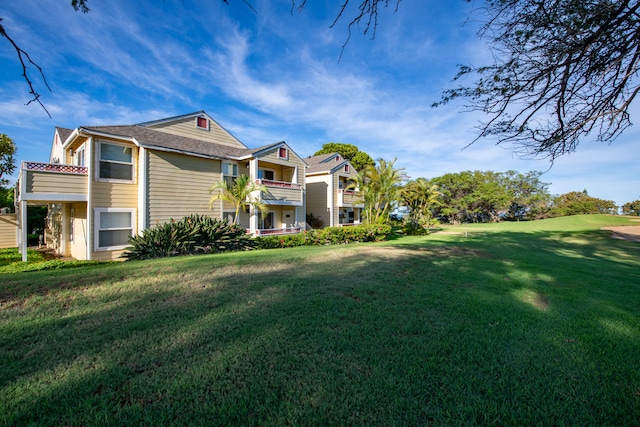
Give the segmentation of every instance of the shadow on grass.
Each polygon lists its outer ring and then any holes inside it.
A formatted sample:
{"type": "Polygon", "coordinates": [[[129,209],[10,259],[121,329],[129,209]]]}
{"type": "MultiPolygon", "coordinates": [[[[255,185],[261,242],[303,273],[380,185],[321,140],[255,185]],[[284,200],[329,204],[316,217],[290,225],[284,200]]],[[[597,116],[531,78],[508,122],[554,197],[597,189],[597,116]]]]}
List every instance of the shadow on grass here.
{"type": "Polygon", "coordinates": [[[3,424],[166,424],[318,425],[337,424],[397,425],[420,424],[636,424],[640,417],[640,374],[636,364],[640,348],[638,250],[622,242],[606,242],[604,234],[541,233],[503,234],[467,238],[430,236],[374,245],[357,245],[329,248],[302,248],[142,262],[37,276],[37,283],[12,275],[3,291],[14,295],[3,302],[0,340],[3,365],[0,404],[7,409],[0,417],[3,424]]]}

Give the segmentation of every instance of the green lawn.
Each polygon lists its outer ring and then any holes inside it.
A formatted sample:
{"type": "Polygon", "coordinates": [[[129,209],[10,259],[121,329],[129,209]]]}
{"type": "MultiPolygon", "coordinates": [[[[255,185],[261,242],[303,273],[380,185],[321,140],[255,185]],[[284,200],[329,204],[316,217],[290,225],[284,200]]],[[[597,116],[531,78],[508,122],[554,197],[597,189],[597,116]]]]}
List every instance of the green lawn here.
{"type": "Polygon", "coordinates": [[[0,425],[382,425],[640,425],[640,243],[612,239],[599,226],[630,223],[629,218],[594,215],[532,222],[455,227],[429,236],[399,238],[385,243],[285,249],[86,266],[76,268],[0,274],[0,425]]]}

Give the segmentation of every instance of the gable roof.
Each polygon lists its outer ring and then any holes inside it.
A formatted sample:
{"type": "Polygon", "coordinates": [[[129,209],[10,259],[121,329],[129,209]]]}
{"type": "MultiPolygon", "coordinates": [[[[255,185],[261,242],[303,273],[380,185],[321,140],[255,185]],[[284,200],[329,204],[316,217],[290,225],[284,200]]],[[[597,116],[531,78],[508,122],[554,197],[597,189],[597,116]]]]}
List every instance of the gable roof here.
{"type": "Polygon", "coordinates": [[[147,148],[186,154],[210,158],[239,158],[244,156],[250,152],[250,149],[237,148],[168,133],[147,128],[140,125],[131,125],[127,126],[106,126],[80,127],[79,131],[101,136],[128,139],[142,147],[147,148]]]}
{"type": "Polygon", "coordinates": [[[172,152],[207,158],[237,160],[245,160],[280,146],[284,146],[304,162],[304,160],[283,141],[262,146],[251,150],[229,133],[229,135],[244,148],[227,145],[180,135],[153,128],[152,126],[161,124],[170,123],[194,117],[205,117],[217,124],[214,120],[203,111],[134,125],[92,126],[82,126],[74,130],[62,128],[56,128],[64,144],[69,144],[79,135],[89,135],[99,137],[127,140],[143,148],[172,152]]]}
{"type": "Polygon", "coordinates": [[[303,160],[307,161],[308,167],[306,173],[309,174],[332,173],[341,168],[346,164],[349,164],[352,169],[353,167],[349,161],[344,159],[339,153],[335,152],[333,153],[314,156],[310,156],[303,160]],[[339,157],[339,160],[334,160],[339,157]]]}

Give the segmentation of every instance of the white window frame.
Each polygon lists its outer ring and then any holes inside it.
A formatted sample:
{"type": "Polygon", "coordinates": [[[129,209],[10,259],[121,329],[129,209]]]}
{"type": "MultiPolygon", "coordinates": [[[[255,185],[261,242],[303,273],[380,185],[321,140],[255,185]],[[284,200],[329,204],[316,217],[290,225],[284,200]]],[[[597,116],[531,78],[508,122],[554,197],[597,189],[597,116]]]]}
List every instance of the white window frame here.
{"type": "Polygon", "coordinates": [[[96,150],[96,177],[95,177],[97,181],[106,182],[131,183],[135,183],[135,164],[134,151],[132,146],[125,144],[109,141],[102,141],[98,140],[96,150]],[[104,178],[100,177],[101,165],[103,161],[112,163],[130,165],[131,167],[131,179],[104,178]],[[102,144],[118,146],[131,149],[131,162],[121,162],[109,160],[101,160],[101,148],[102,144]]]}
{"type": "Polygon", "coordinates": [[[130,236],[134,236],[136,231],[136,208],[94,208],[94,251],[108,251],[125,249],[131,245],[127,244],[104,247],[99,247],[99,241],[100,231],[107,231],[130,230],[130,236]],[[131,223],[131,227],[124,228],[120,227],[121,228],[101,229],[100,226],[100,216],[105,213],[121,213],[126,212],[130,213],[131,223]]]}
{"type": "Polygon", "coordinates": [[[85,144],[82,144],[81,146],[77,148],[74,154],[74,164],[77,166],[85,167],[85,155],[86,149],[85,144]]]}
{"type": "Polygon", "coordinates": [[[285,147],[278,147],[278,158],[288,160],[289,158],[289,150],[285,147]],[[281,153],[284,152],[285,155],[283,156],[282,157],[281,153]],[[284,151],[282,151],[283,149],[284,151]]]}

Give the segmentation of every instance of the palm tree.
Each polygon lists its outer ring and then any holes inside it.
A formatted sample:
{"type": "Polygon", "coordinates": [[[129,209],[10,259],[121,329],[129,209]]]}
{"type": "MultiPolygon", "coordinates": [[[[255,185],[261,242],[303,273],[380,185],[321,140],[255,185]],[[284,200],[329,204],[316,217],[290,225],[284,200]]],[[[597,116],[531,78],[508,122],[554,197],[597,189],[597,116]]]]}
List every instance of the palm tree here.
{"type": "Polygon", "coordinates": [[[253,191],[268,192],[266,186],[257,184],[251,181],[250,177],[244,174],[237,177],[230,187],[227,180],[223,180],[215,184],[209,189],[210,193],[220,190],[211,196],[210,203],[211,208],[215,201],[221,200],[234,206],[235,212],[234,223],[239,224],[239,214],[241,209],[243,210],[250,206],[254,206],[264,217],[269,211],[268,206],[252,196],[253,191]]]}
{"type": "Polygon", "coordinates": [[[408,178],[403,168],[395,168],[394,165],[397,159],[389,161],[379,158],[376,166],[368,166],[358,174],[352,186],[359,189],[361,198],[364,205],[364,222],[369,224],[382,223],[386,222],[394,205],[399,199],[399,192],[401,183],[408,178]]]}
{"type": "Polygon", "coordinates": [[[403,203],[409,210],[407,217],[407,223],[410,229],[415,231],[422,227],[429,227],[432,223],[432,209],[436,206],[441,205],[439,198],[441,195],[437,185],[433,184],[428,180],[424,178],[420,178],[408,182],[400,191],[400,197],[403,203]]]}

